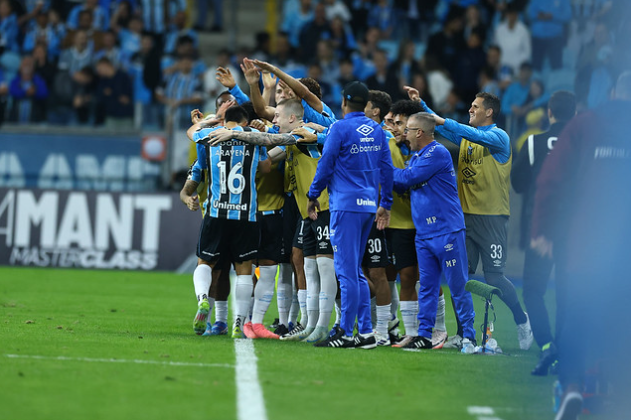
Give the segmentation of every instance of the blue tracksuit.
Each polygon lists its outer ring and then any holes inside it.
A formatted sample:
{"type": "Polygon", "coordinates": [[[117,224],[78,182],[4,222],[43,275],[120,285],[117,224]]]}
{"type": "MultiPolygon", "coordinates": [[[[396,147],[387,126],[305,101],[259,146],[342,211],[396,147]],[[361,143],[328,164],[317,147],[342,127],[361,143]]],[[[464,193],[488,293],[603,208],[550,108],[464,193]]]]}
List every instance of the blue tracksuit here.
{"type": "Polygon", "coordinates": [[[328,188],[329,195],[330,223],[330,239],[333,246],[335,271],[340,282],[342,305],[341,326],[348,337],[352,334],[356,317],[360,334],[372,333],[370,309],[370,294],[367,282],[361,270],[361,262],[368,237],[378,205],[389,210],[392,203],[392,174],[393,168],[388,144],[384,132],[378,124],[365,116],[363,112],[351,112],[331,126],[324,147],[308,196],[312,199],[316,199],[324,188],[328,188]],[[381,185],[381,197],[379,200],[379,189],[381,185]]]}
{"type": "Polygon", "coordinates": [[[394,187],[396,191],[411,190],[412,217],[417,231],[415,241],[418,261],[420,286],[418,299],[419,303],[419,336],[430,338],[435,323],[441,272],[445,275],[453,297],[458,317],[462,321],[464,338],[475,339],[473,302],[470,293],[464,290],[468,269],[465,241],[465,230],[464,217],[458,196],[455,172],[450,154],[444,146],[434,141],[414,154],[404,169],[394,168],[394,187]]]}

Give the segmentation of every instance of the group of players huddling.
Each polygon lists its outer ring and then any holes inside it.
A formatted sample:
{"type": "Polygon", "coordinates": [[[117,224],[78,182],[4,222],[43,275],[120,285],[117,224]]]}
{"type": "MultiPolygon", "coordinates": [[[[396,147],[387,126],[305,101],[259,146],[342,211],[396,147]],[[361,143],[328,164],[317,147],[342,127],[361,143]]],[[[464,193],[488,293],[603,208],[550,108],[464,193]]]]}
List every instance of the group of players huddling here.
{"type": "MultiPolygon", "coordinates": [[[[227,299],[230,289],[229,272],[232,265],[236,272],[233,338],[261,338],[302,341],[321,347],[356,347],[368,349],[383,346],[423,349],[450,347],[469,353],[476,344],[472,298],[463,285],[481,257],[487,282],[502,289],[504,301],[513,312],[521,349],[529,349],[533,339],[528,318],[521,308],[512,284],[503,275],[508,215],[508,181],[511,159],[509,136],[492,122],[499,111],[499,98],[489,94],[477,94],[470,110],[470,127],[440,117],[427,107],[414,88],[407,88],[410,99],[393,103],[388,93],[369,90],[357,81],[344,87],[343,114],[362,113],[374,122],[357,127],[358,145],[353,145],[349,153],[378,152],[381,146],[372,137],[384,138],[390,153],[394,183],[388,228],[374,223],[366,244],[361,269],[370,286],[373,333],[357,334],[354,341],[340,340],[340,291],[334,266],[336,249],[331,243],[329,196],[325,188],[319,197],[317,217],[308,211],[310,189],[327,140],[327,133],[337,118],[321,98],[320,87],[313,78],[295,79],[270,63],[245,58],[241,68],[250,87],[249,97],[238,87],[228,69],[217,68],[217,79],[229,89],[218,97],[216,114],[205,117],[199,110],[192,110],[188,138],[196,142],[197,156],[180,196],[189,209],[205,211],[197,248],[198,264],[193,276],[198,306],[193,326],[197,335],[227,335],[227,299]],[[440,284],[441,274],[448,280],[459,331],[448,340],[445,324],[445,300],[440,284]],[[461,147],[457,175],[448,150],[434,140],[434,130],[461,147]],[[278,323],[273,333],[262,324],[274,294],[276,284],[278,323]],[[399,337],[399,308],[406,335],[399,337]],[[330,317],[336,308],[335,326],[329,331],[330,317]],[[211,323],[212,306],[216,306],[215,323],[211,323]],[[258,266],[258,277],[253,275],[253,266],[258,266]],[[400,293],[394,280],[400,277],[400,293]],[[384,132],[375,137],[374,127],[384,132]]],[[[378,206],[373,201],[356,205],[378,206]]]]}

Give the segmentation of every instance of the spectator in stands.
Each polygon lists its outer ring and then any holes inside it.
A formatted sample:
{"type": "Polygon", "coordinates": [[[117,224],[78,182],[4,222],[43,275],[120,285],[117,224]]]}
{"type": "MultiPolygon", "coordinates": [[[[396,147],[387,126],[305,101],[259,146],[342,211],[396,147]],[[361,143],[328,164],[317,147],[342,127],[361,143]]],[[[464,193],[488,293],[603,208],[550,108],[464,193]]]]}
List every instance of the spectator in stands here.
{"type": "Polygon", "coordinates": [[[163,86],[157,90],[157,99],[166,106],[167,118],[171,118],[176,125],[176,127],[183,128],[190,126],[190,110],[199,106],[203,101],[200,79],[193,73],[194,57],[188,55],[184,55],[177,60],[175,69],[172,73],[165,76],[163,86]]]}
{"type": "Polygon", "coordinates": [[[563,49],[565,45],[565,25],[571,20],[571,7],[570,0],[558,0],[554,1],[544,0],[530,0],[528,8],[528,15],[531,21],[530,27],[532,36],[532,60],[533,68],[537,71],[541,71],[546,58],[548,58],[550,63],[550,67],[554,70],[562,68],[563,49]]]}
{"type": "Polygon", "coordinates": [[[49,90],[52,88],[57,70],[57,66],[53,59],[49,56],[47,47],[45,43],[38,42],[35,46],[32,52],[32,56],[34,61],[35,71],[36,74],[43,78],[49,90]]]}
{"type": "Polygon", "coordinates": [[[389,94],[394,102],[402,98],[401,90],[398,79],[395,73],[389,69],[387,56],[385,50],[377,50],[373,56],[376,73],[364,81],[369,90],[376,90],[383,91],[389,94]]]}
{"type": "MultiPolygon", "coordinates": [[[[211,0],[214,8],[213,17],[213,24],[210,29],[211,32],[223,32],[223,0],[211,0]]],[[[195,25],[195,31],[205,31],[206,27],[207,15],[209,0],[196,0],[197,10],[197,21],[195,25]]]]}
{"type": "Polygon", "coordinates": [[[462,100],[462,96],[456,88],[453,88],[449,93],[440,111],[444,118],[449,118],[455,121],[462,123],[466,122],[468,118],[468,113],[469,105],[462,100]]]}
{"type": "Polygon", "coordinates": [[[507,66],[511,68],[514,74],[517,74],[522,63],[531,61],[531,37],[529,29],[524,23],[519,20],[519,11],[513,3],[509,3],[506,8],[505,18],[497,27],[494,34],[494,43],[499,46],[502,52],[501,60],[500,62],[502,66],[507,66]]]}
{"type": "Polygon", "coordinates": [[[429,37],[431,26],[436,21],[435,10],[439,0],[393,0],[392,5],[393,13],[396,24],[394,30],[395,37],[398,39],[409,39],[426,43],[429,37]]]}
{"type": "Polygon", "coordinates": [[[467,39],[467,48],[460,53],[459,58],[458,65],[453,76],[453,80],[455,84],[460,90],[462,97],[474,97],[478,91],[479,75],[486,62],[486,55],[482,47],[482,35],[477,30],[473,30],[467,39]]]}
{"type": "Polygon", "coordinates": [[[487,51],[486,65],[492,69],[494,73],[494,77],[498,82],[500,88],[503,92],[512,81],[512,79],[515,74],[510,67],[502,64],[502,52],[500,47],[496,45],[491,45],[487,51]]]}
{"type": "Polygon", "coordinates": [[[68,30],[65,38],[62,42],[62,48],[67,48],[74,44],[75,35],[79,30],[85,33],[87,37],[89,46],[92,51],[96,51],[102,48],[102,42],[103,32],[93,29],[92,22],[92,15],[88,10],[79,11],[79,19],[78,28],[75,30],[68,30]]]}
{"type": "Polygon", "coordinates": [[[357,48],[357,44],[354,36],[348,25],[344,23],[338,15],[331,20],[331,36],[330,41],[335,52],[335,55],[338,60],[349,56],[351,52],[357,48]]]}
{"type": "Polygon", "coordinates": [[[385,38],[389,38],[393,32],[393,25],[400,22],[395,20],[393,8],[390,5],[388,0],[379,0],[374,4],[372,5],[368,14],[368,18],[367,22],[369,27],[376,27],[381,31],[385,38]]]}
{"type": "Polygon", "coordinates": [[[317,45],[316,60],[321,70],[321,79],[315,79],[318,80],[323,80],[329,83],[331,83],[339,78],[339,61],[336,59],[331,42],[328,40],[320,40],[317,45]]]}
{"type": "Polygon", "coordinates": [[[198,48],[198,35],[196,31],[186,27],[187,16],[185,11],[178,11],[174,17],[165,36],[165,40],[164,53],[169,54],[173,54],[175,50],[178,40],[183,36],[188,36],[193,42],[193,47],[198,48]]]}
{"type": "Polygon", "coordinates": [[[375,53],[379,48],[378,44],[381,38],[381,34],[379,29],[375,27],[370,27],[366,32],[362,41],[360,42],[358,51],[352,56],[356,79],[364,80],[371,76],[375,73],[375,67],[373,61],[373,57],[375,53]]]}
{"type": "Polygon", "coordinates": [[[148,33],[143,33],[141,41],[141,47],[139,51],[132,56],[128,70],[132,79],[134,100],[142,105],[142,118],[143,126],[160,126],[163,120],[161,117],[162,106],[156,98],[154,93],[161,84],[162,80],[162,74],[160,66],[160,53],[154,45],[154,40],[152,35],[148,33]]]}
{"type": "Polygon", "coordinates": [[[109,29],[110,19],[107,10],[100,6],[98,0],[85,0],[83,4],[79,4],[72,9],[67,20],[67,25],[69,29],[87,29],[80,25],[80,14],[83,12],[88,12],[91,16],[91,22],[92,28],[96,31],[104,31],[109,29]]]}
{"type": "Polygon", "coordinates": [[[368,0],[354,0],[349,3],[349,9],[351,13],[351,27],[356,39],[362,39],[364,36],[369,26],[367,25],[369,12],[372,7],[372,1],[368,0]]]}
{"type": "Polygon", "coordinates": [[[16,54],[20,54],[20,48],[18,40],[19,34],[19,29],[17,17],[9,0],[0,0],[0,54],[7,52],[12,52],[16,54]]]}
{"type": "Polygon", "coordinates": [[[286,13],[283,17],[283,21],[281,27],[282,31],[286,32],[289,36],[290,44],[295,48],[299,48],[299,38],[302,28],[308,23],[312,21],[314,16],[313,11],[312,0],[300,0],[300,7],[294,10],[286,10],[286,13]]]}
{"type": "MultiPolygon", "coordinates": [[[[239,85],[242,82],[241,71],[231,63],[231,59],[232,55],[230,51],[226,49],[222,49],[217,54],[215,63],[209,66],[203,77],[203,88],[206,101],[206,105],[203,109],[212,109],[214,106],[215,100],[219,94],[225,90],[225,88],[217,79],[217,68],[220,67],[229,71],[234,81],[235,85],[239,85]]],[[[227,88],[232,88],[235,86],[230,86],[227,88]]]]}
{"type": "Polygon", "coordinates": [[[62,39],[57,36],[57,33],[53,27],[49,23],[49,18],[47,13],[42,11],[43,12],[38,13],[35,20],[35,24],[26,30],[23,43],[23,52],[28,54],[32,52],[37,42],[42,42],[47,46],[49,55],[55,59],[59,56],[61,49],[61,43],[62,39]]]}
{"type": "Polygon", "coordinates": [[[93,50],[90,46],[87,33],[81,29],[72,34],[73,36],[73,47],[62,50],[58,65],[59,70],[69,71],[71,75],[87,66],[91,66],[92,60],[93,50]]]}
{"type": "Polygon", "coordinates": [[[277,34],[276,41],[276,50],[275,55],[273,55],[270,62],[276,66],[284,69],[285,72],[295,78],[306,77],[306,71],[303,66],[296,61],[296,51],[289,41],[289,34],[282,32],[277,34]]]}
{"type": "Polygon", "coordinates": [[[448,74],[440,64],[436,58],[432,56],[425,56],[425,66],[427,73],[427,79],[430,93],[434,101],[435,109],[442,109],[446,104],[447,98],[454,85],[448,74]]]}
{"type": "Polygon", "coordinates": [[[48,22],[54,33],[57,39],[59,39],[62,43],[66,36],[67,29],[59,14],[58,10],[52,8],[48,10],[48,22]]]}
{"type": "Polygon", "coordinates": [[[462,32],[463,22],[463,18],[459,9],[452,9],[449,14],[441,32],[436,33],[429,38],[427,49],[425,54],[436,58],[442,67],[448,71],[450,75],[454,74],[459,64],[460,53],[466,48],[462,32]]]}
{"type": "Polygon", "coordinates": [[[200,78],[200,82],[203,75],[206,70],[206,67],[204,63],[198,56],[198,52],[194,45],[194,41],[186,35],[179,38],[177,42],[175,53],[171,55],[166,55],[162,57],[161,64],[163,75],[168,75],[180,70],[179,69],[178,59],[185,56],[193,59],[193,66],[192,71],[194,76],[200,78]]]}
{"type": "Polygon", "coordinates": [[[487,27],[486,23],[482,19],[479,7],[477,4],[469,4],[466,9],[465,14],[463,33],[465,40],[468,40],[470,35],[474,32],[477,32],[480,38],[481,45],[485,44],[487,37],[487,27]]]}
{"type": "Polygon", "coordinates": [[[118,38],[122,55],[124,57],[124,61],[128,61],[135,54],[141,49],[141,41],[143,29],[143,24],[142,20],[136,17],[130,19],[128,27],[123,27],[115,26],[111,29],[118,33],[118,38]]]}
{"type": "Polygon", "coordinates": [[[164,38],[168,27],[169,20],[169,16],[173,16],[179,11],[186,10],[186,0],[137,0],[140,4],[140,12],[142,17],[144,30],[150,32],[154,37],[155,45],[158,50],[162,52],[165,40],[164,38]]]}
{"type": "Polygon", "coordinates": [[[500,98],[502,93],[499,83],[496,78],[496,73],[494,69],[490,66],[486,65],[480,73],[479,80],[480,91],[490,93],[500,98]]]}
{"type": "Polygon", "coordinates": [[[115,10],[110,19],[110,28],[116,32],[121,28],[127,28],[133,16],[132,6],[129,1],[124,0],[117,3],[115,10]]]}
{"type": "Polygon", "coordinates": [[[299,44],[300,48],[299,53],[299,60],[304,63],[308,62],[311,58],[313,53],[316,49],[317,43],[320,39],[329,39],[331,35],[331,29],[328,21],[326,17],[325,7],[323,3],[319,3],[315,6],[313,19],[302,27],[299,37],[299,44]]]}
{"type": "Polygon", "coordinates": [[[530,91],[530,86],[532,78],[532,66],[528,63],[522,63],[518,74],[516,80],[509,85],[504,94],[501,104],[501,112],[506,116],[513,116],[513,111],[525,103],[530,91]]]}
{"type": "Polygon", "coordinates": [[[12,104],[10,112],[10,120],[21,124],[44,121],[46,116],[46,99],[48,96],[48,89],[43,78],[35,73],[34,61],[31,56],[24,56],[21,62],[20,70],[10,83],[9,92],[12,99],[12,104]]]}
{"type": "Polygon", "coordinates": [[[98,61],[104,57],[108,58],[109,62],[117,68],[121,68],[124,64],[126,67],[125,58],[121,50],[116,44],[116,36],[114,32],[110,30],[104,32],[102,39],[102,48],[94,53],[94,62],[98,61]]]}
{"type": "Polygon", "coordinates": [[[406,85],[410,85],[412,82],[412,75],[421,71],[420,66],[415,57],[415,53],[416,51],[414,42],[410,40],[405,40],[400,43],[397,58],[391,65],[390,69],[398,78],[400,89],[400,96],[404,96],[406,94],[402,87],[406,85]]]}
{"type": "Polygon", "coordinates": [[[133,128],[133,116],[134,110],[132,100],[133,91],[131,82],[128,75],[118,68],[106,57],[102,57],[96,64],[96,73],[99,78],[95,88],[96,110],[96,119],[97,123],[102,121],[106,128],[115,129],[129,129],[133,128]]]}
{"type": "Polygon", "coordinates": [[[72,107],[74,111],[73,120],[80,124],[89,124],[93,119],[93,97],[95,77],[94,71],[91,66],[87,66],[76,72],[73,76],[74,84],[72,94],[72,107]]]}
{"type": "Polygon", "coordinates": [[[410,86],[416,89],[419,93],[420,97],[422,97],[427,106],[433,109],[434,105],[434,101],[432,96],[429,90],[427,79],[424,73],[419,71],[412,74],[410,86]]]}

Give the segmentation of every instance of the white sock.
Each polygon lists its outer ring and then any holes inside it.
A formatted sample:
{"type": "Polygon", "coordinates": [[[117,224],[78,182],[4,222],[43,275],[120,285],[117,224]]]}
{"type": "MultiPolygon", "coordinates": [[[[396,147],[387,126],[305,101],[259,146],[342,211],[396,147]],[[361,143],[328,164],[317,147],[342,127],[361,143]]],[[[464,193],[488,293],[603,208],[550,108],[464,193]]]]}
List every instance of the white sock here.
{"type": "Polygon", "coordinates": [[[291,303],[288,320],[290,322],[294,325],[296,325],[299,312],[300,312],[300,304],[298,298],[298,291],[294,288],[296,287],[292,287],[292,294],[291,303]]]}
{"type": "Polygon", "coordinates": [[[290,311],[292,290],[292,269],[290,264],[284,263],[280,265],[279,276],[277,286],[277,304],[279,316],[279,324],[282,325],[288,326],[288,316],[290,311]]]}
{"type": "Polygon", "coordinates": [[[228,301],[216,301],[215,304],[215,321],[218,322],[222,322],[227,324],[228,314],[228,301]]]}
{"type": "Polygon", "coordinates": [[[212,310],[215,303],[215,299],[210,297],[208,297],[209,307],[209,311],[207,317],[207,323],[212,323],[212,310]]]}
{"type": "Polygon", "coordinates": [[[372,329],[375,330],[377,321],[377,309],[376,296],[371,298],[371,319],[372,329]]]}
{"type": "Polygon", "coordinates": [[[254,298],[253,294],[250,298],[248,312],[245,323],[252,320],[253,309],[254,303],[254,298]]]}
{"type": "Polygon", "coordinates": [[[203,297],[208,297],[209,291],[212,281],[212,271],[211,267],[205,264],[199,264],[195,269],[193,275],[194,286],[196,297],[199,302],[203,297]]]}
{"type": "Polygon", "coordinates": [[[445,320],[445,301],[444,294],[439,296],[438,303],[436,319],[435,325],[435,329],[439,331],[446,331],[445,320]]]}
{"type": "Polygon", "coordinates": [[[391,309],[392,319],[397,318],[398,314],[399,304],[399,296],[398,289],[396,283],[396,281],[391,281],[393,282],[389,282],[389,284],[391,292],[391,309]]]}
{"type": "Polygon", "coordinates": [[[235,318],[239,318],[244,324],[248,315],[252,298],[253,284],[251,275],[237,275],[237,278],[235,288],[235,302],[236,306],[235,311],[235,318]]]}
{"type": "Polygon", "coordinates": [[[335,302],[335,313],[336,315],[335,324],[339,326],[341,323],[341,299],[336,299],[335,302]]]}
{"type": "Polygon", "coordinates": [[[253,324],[263,323],[263,319],[269,307],[274,294],[275,277],[277,270],[277,265],[271,266],[259,266],[260,276],[255,288],[254,289],[254,304],[252,312],[252,320],[253,324]]]}
{"type": "Polygon", "coordinates": [[[304,258],[304,266],[307,288],[307,303],[308,319],[307,328],[315,328],[317,321],[318,323],[319,307],[320,281],[320,277],[317,263],[315,258],[304,258]]]}
{"type": "Polygon", "coordinates": [[[413,336],[417,336],[418,334],[417,322],[418,308],[418,303],[415,301],[401,301],[400,303],[402,319],[405,330],[406,335],[413,336]]]}
{"type": "Polygon", "coordinates": [[[317,324],[318,327],[323,327],[327,329],[329,325],[332,311],[335,304],[335,298],[337,291],[337,283],[334,266],[332,258],[324,257],[319,257],[316,259],[320,276],[319,312],[317,324]]]}
{"type": "Polygon", "coordinates": [[[305,327],[308,321],[307,300],[307,291],[306,289],[304,290],[298,290],[297,294],[301,315],[300,323],[305,327]]]}
{"type": "Polygon", "coordinates": [[[391,318],[391,304],[380,306],[376,306],[376,331],[378,335],[386,337],[388,333],[388,323],[391,318]]]}

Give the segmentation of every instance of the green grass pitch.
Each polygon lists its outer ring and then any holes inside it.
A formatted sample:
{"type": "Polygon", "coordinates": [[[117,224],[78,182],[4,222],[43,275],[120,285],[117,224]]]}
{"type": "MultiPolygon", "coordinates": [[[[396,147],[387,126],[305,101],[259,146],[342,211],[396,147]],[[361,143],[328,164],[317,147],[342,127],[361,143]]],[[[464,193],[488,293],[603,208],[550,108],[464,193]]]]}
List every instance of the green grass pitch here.
{"type": "MultiPolygon", "coordinates": [[[[191,276],[163,273],[64,270],[0,267],[0,418],[8,420],[220,419],[236,419],[235,357],[233,340],[227,337],[199,337],[192,332],[192,322],[196,309],[191,276]]],[[[402,418],[460,420],[486,417],[469,413],[469,406],[492,407],[494,414],[485,418],[509,420],[551,419],[551,393],[554,377],[532,377],[529,372],[536,362],[538,351],[535,346],[528,352],[519,350],[514,322],[508,309],[496,298],[497,321],[494,335],[505,352],[502,356],[464,355],[452,350],[408,352],[393,348],[379,348],[372,351],[328,349],[316,349],[308,344],[255,340],[259,378],[262,387],[268,419],[353,419],[402,418]]],[[[477,337],[483,314],[483,301],[475,296],[477,337]]],[[[456,328],[450,303],[447,307],[447,331],[454,333],[456,328]]],[[[265,323],[271,323],[275,309],[273,305],[265,323]]]]}

